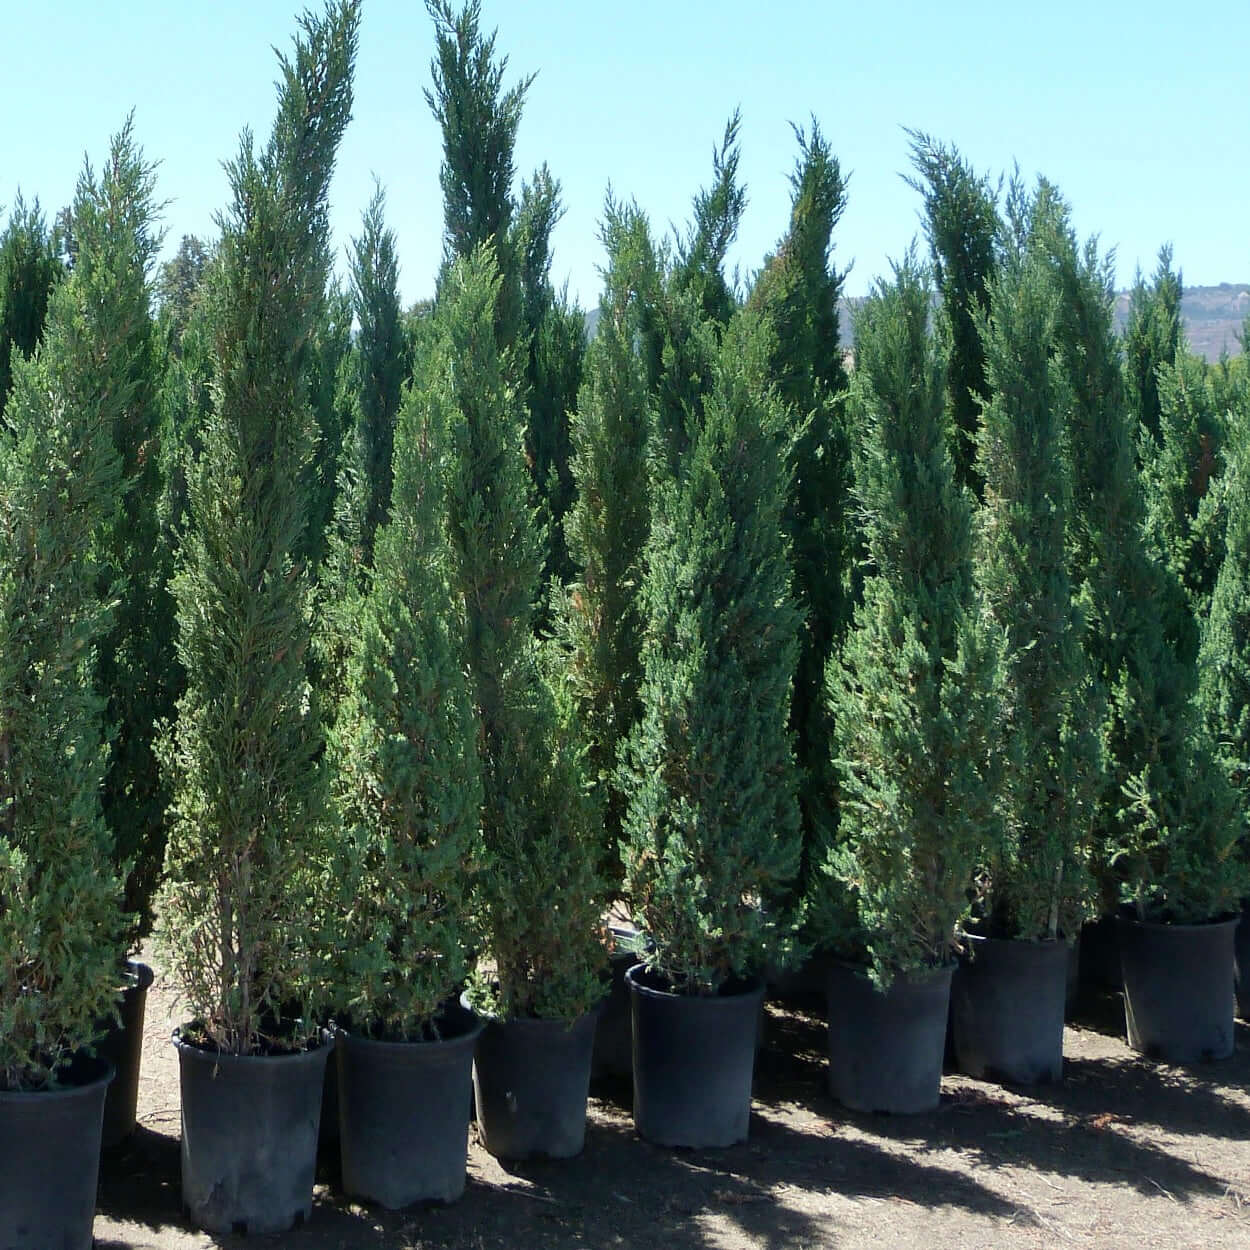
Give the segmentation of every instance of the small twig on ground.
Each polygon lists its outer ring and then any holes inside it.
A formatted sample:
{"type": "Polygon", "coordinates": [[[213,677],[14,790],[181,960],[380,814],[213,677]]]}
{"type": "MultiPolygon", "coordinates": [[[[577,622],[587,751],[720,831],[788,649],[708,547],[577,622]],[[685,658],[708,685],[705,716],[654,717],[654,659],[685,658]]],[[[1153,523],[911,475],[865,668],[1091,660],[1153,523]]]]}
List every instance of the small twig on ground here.
{"type": "Polygon", "coordinates": [[[1157,1189],[1162,1194],[1175,1204],[1179,1205],[1178,1200],[1170,1191],[1165,1188],[1152,1178],[1146,1177],[1145,1179],[1157,1189]]]}

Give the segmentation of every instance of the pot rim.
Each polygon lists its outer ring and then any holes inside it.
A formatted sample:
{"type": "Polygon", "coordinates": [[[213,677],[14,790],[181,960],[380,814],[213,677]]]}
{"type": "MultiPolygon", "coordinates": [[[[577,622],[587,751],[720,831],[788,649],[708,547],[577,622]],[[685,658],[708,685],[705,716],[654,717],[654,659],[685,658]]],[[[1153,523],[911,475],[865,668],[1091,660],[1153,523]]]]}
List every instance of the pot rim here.
{"type": "Polygon", "coordinates": [[[602,1013],[610,995],[606,991],[589,1010],[574,1017],[504,1016],[481,1010],[471,1005],[467,989],[461,995],[459,1000],[461,1007],[470,1012],[486,1026],[513,1025],[519,1027],[561,1026],[570,1031],[591,1019],[597,1020],[602,1013]]]}
{"type": "Polygon", "coordinates": [[[153,985],[155,977],[154,969],[145,962],[137,959],[127,959],[123,965],[123,978],[134,978],[128,983],[123,983],[119,988],[122,993],[126,993],[146,991],[153,985]]]}
{"type": "Polygon", "coordinates": [[[1168,921],[1159,921],[1141,920],[1134,916],[1119,915],[1115,917],[1118,925],[1135,927],[1153,931],[1163,930],[1177,932],[1193,933],[1211,931],[1218,928],[1239,925],[1242,918],[1238,913],[1206,921],[1177,923],[1168,921]]]}
{"type": "Polygon", "coordinates": [[[101,1085],[105,1085],[112,1081],[116,1073],[115,1065],[110,1061],[97,1057],[92,1061],[101,1066],[97,1075],[86,1081],[50,1089],[32,1090],[5,1090],[0,1087],[0,1101],[29,1105],[37,1103],[45,1103],[54,1099],[69,1100],[78,1097],[87,1097],[101,1085]]]}
{"type": "Polygon", "coordinates": [[[459,1046],[476,1039],[485,1026],[486,1020],[471,1009],[465,1008],[467,1015],[464,1021],[465,1026],[462,1030],[434,1039],[407,1039],[401,1040],[367,1037],[337,1023],[331,1031],[332,1043],[337,1045],[340,1040],[346,1046],[373,1050],[377,1053],[409,1053],[418,1049],[431,1052],[438,1048],[449,1048],[459,1046]]]}
{"type": "Polygon", "coordinates": [[[332,1048],[332,1040],[325,1029],[320,1029],[315,1042],[299,1050],[286,1053],[263,1055],[242,1055],[217,1049],[209,1049],[191,1042],[182,1035],[185,1025],[178,1025],[171,1032],[171,1040],[180,1055],[190,1056],[207,1063],[219,1066],[225,1065],[292,1064],[299,1061],[310,1063],[320,1059],[332,1048]]]}
{"type": "Polygon", "coordinates": [[[625,973],[625,979],[632,992],[660,1000],[694,1002],[704,1004],[733,1004],[756,995],[763,997],[767,985],[762,977],[744,978],[743,983],[745,987],[729,993],[719,993],[707,996],[681,993],[671,990],[664,990],[642,983],[635,974],[646,971],[646,965],[640,962],[631,966],[625,973]]]}

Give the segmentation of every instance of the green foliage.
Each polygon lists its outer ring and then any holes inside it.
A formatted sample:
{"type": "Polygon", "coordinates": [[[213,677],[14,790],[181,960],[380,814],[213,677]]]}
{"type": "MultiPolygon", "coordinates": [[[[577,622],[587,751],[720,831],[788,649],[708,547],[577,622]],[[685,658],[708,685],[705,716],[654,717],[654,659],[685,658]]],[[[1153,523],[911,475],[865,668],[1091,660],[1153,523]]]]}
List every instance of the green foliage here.
{"type": "Polygon", "coordinates": [[[758,973],[786,942],[788,918],[765,910],[764,901],[783,897],[797,869],[800,846],[795,767],[788,721],[800,618],[790,596],[789,553],[781,524],[789,487],[782,408],[760,383],[768,350],[768,325],[745,313],[728,330],[683,477],[664,483],[654,513],[643,598],[647,622],[642,688],[643,718],[630,740],[623,786],[630,794],[623,849],[626,893],[640,925],[656,946],[646,959],[681,992],[711,994],[733,976],[758,973]]]}
{"type": "Polygon", "coordinates": [[[64,271],[37,199],[29,208],[19,194],[0,240],[0,415],[12,386],[12,353],[15,348],[29,358],[40,341],[50,292],[64,271]]]}
{"type": "Polygon", "coordinates": [[[946,385],[948,409],[953,432],[957,479],[980,495],[983,486],[976,465],[981,408],[989,397],[984,346],[978,325],[988,313],[990,288],[996,269],[996,251],[999,222],[996,204],[999,193],[986,176],[976,174],[954,146],[947,146],[918,131],[910,131],[912,162],[918,176],[907,182],[924,197],[925,227],[942,302],[943,332],[949,339],[946,385]]]}
{"type": "Polygon", "coordinates": [[[525,411],[510,354],[500,352],[494,331],[501,283],[489,246],[453,266],[445,276],[435,316],[444,344],[442,357],[453,404],[449,510],[454,582],[466,605],[466,657],[475,712],[484,791],[482,823],[486,858],[481,887],[489,947],[499,980],[496,994],[479,985],[477,1000],[505,1016],[574,1017],[588,1010],[599,996],[598,965],[603,956],[597,933],[602,889],[596,871],[600,816],[588,792],[570,699],[562,682],[546,675],[532,631],[545,548],[524,456],[525,411]]]}
{"type": "Polygon", "coordinates": [[[1155,548],[1186,592],[1191,620],[1179,621],[1176,633],[1186,655],[1193,656],[1197,643],[1197,623],[1205,619],[1222,562],[1226,521],[1220,484],[1223,471],[1229,414],[1246,388],[1219,365],[1211,366],[1191,353],[1181,351],[1173,363],[1160,365],[1156,379],[1160,408],[1157,443],[1148,446],[1151,453],[1143,467],[1148,503],[1147,523],[1155,548]]]}
{"type": "Polygon", "coordinates": [[[513,228],[516,207],[511,193],[515,176],[514,149],[526,93],[533,79],[531,75],[505,91],[503,85],[509,59],[495,54],[495,33],[482,34],[480,0],[468,0],[457,13],[450,0],[427,0],[427,7],[436,29],[436,54],[431,64],[433,88],[425,91],[425,99],[442,130],[444,158],[439,176],[444,198],[444,263],[439,282],[440,290],[456,258],[468,258],[481,246],[492,242],[500,275],[496,330],[500,349],[506,351],[516,343],[522,324],[522,286],[513,228]]]}
{"type": "Polygon", "coordinates": [[[1250,399],[1246,400],[1231,427],[1230,463],[1225,475],[1225,508],[1227,519],[1223,561],[1213,593],[1210,612],[1204,623],[1199,663],[1199,698],[1206,724],[1215,741],[1230,780],[1239,791],[1243,820],[1250,819],[1250,399]]]}
{"type": "Polygon", "coordinates": [[[280,57],[279,110],[270,141],[258,154],[248,133],[227,170],[233,193],[209,294],[213,360],[213,405],[203,433],[203,449],[188,469],[189,522],[174,583],[180,656],[188,679],[164,761],[174,797],[167,856],[168,881],[160,911],[168,965],[183,987],[188,1009],[213,1044],[235,1054],[304,1041],[315,1022],[282,1018],[310,992],[310,897],[324,820],[321,734],[310,710],[305,655],[309,640],[309,576],[296,557],[308,529],[307,490],[317,424],[309,402],[312,340],[323,303],[329,257],[326,194],[338,143],[349,118],[359,13],[350,1],[302,19],[292,58],[280,57]]]}
{"type": "Polygon", "coordinates": [[[398,288],[398,265],[394,233],[386,227],[384,218],[385,196],[379,186],[365,212],[361,234],[353,240],[351,256],[352,307],[359,329],[351,349],[350,382],[358,405],[355,431],[365,493],[362,527],[363,562],[371,566],[375,533],[389,515],[392,486],[392,461],[395,427],[404,385],[412,373],[412,347],[405,333],[398,288]]]}
{"type": "Polygon", "coordinates": [[[984,483],[985,506],[978,576],[994,619],[1007,638],[1007,773],[1003,790],[1005,824],[1002,841],[990,850],[980,880],[979,909],[990,934],[1008,938],[1043,939],[1076,932],[1092,887],[1087,865],[1090,808],[1100,769],[1089,669],[1081,648],[1083,623],[1073,600],[1064,544],[1071,508],[1071,485],[1065,465],[1064,437],[1071,388],[1054,354],[1059,305],[1036,234],[1053,210],[1053,193],[1043,182],[1027,207],[1027,232],[1019,247],[1009,243],[990,289],[990,312],[982,326],[990,400],[983,409],[977,470],[984,483]]]}
{"type": "Polygon", "coordinates": [[[955,926],[967,910],[971,880],[983,851],[1000,841],[998,798],[1002,783],[1000,740],[1003,731],[1002,634],[988,623],[975,591],[972,573],[973,497],[957,482],[945,432],[944,362],[927,330],[931,300],[928,283],[910,259],[897,269],[893,283],[881,283],[857,316],[857,360],[849,408],[857,430],[856,482],[874,574],[867,579],[852,634],[828,674],[841,782],[841,829],[823,867],[844,887],[855,908],[854,932],[820,932],[821,943],[867,956],[874,981],[886,987],[893,976],[946,965],[955,957],[955,926]]]}
{"type": "Polygon", "coordinates": [[[466,976],[465,946],[472,940],[470,901],[477,860],[482,794],[473,706],[463,668],[463,608],[451,587],[446,517],[448,367],[440,360],[428,387],[408,390],[398,417],[394,485],[389,518],[377,531],[376,566],[370,590],[358,606],[346,676],[347,694],[330,738],[329,753],[342,831],[333,853],[339,906],[332,909],[336,1007],[361,1032],[393,1041],[428,1036],[441,1007],[466,976]]]}
{"type": "Polygon", "coordinates": [[[814,121],[810,137],[795,128],[801,154],[791,181],[793,193],[790,227],[765,265],[750,296],[749,306],[771,320],[774,331],[766,372],[789,411],[794,469],[784,521],[792,552],[794,595],[803,617],[791,715],[800,774],[800,800],[804,829],[800,892],[805,888],[819,845],[836,824],[836,779],[831,765],[833,723],[824,692],[825,668],[850,627],[861,542],[851,505],[851,454],[844,409],[847,382],[839,339],[838,301],[844,276],[830,265],[832,235],[846,205],[846,183],[839,164],[814,121]]]}
{"type": "Polygon", "coordinates": [[[727,122],[720,146],[713,151],[713,181],[710,187],[697,193],[693,205],[694,218],[684,237],[679,241],[671,278],[675,290],[692,296],[700,318],[726,327],[739,302],[723,271],[728,250],[736,238],[747,203],[746,189],[737,182],[740,157],[739,138],[741,123],[740,112],[736,109],[727,122]]]}
{"type": "Polygon", "coordinates": [[[627,798],[618,774],[622,745],[640,716],[642,614],[640,600],[644,552],[651,521],[647,457],[652,419],[642,362],[636,350],[644,296],[637,288],[638,258],[650,249],[645,220],[635,206],[621,206],[608,198],[601,235],[608,257],[598,332],[587,353],[586,377],[572,425],[572,470],[577,489],[565,529],[575,570],[573,583],[557,605],[556,626],[568,659],[572,695],[589,743],[588,769],[602,797],[605,835],[600,858],[606,875],[616,882],[620,875],[619,845],[627,798]]]}
{"type": "MultiPolygon", "coordinates": [[[[0,434],[0,1089],[36,1089],[55,1083],[60,1066],[95,1038],[115,999],[126,932],[114,847],[99,799],[108,765],[104,700],[95,681],[95,651],[110,633],[113,609],[98,537],[119,524],[123,466],[114,441],[135,402],[133,316],[144,298],[146,198],[119,204],[112,165],[101,186],[87,169],[79,183],[74,210],[84,229],[73,277],[57,286],[50,297],[42,345],[33,359],[16,356],[7,430],[0,434]]],[[[128,153],[128,128],[113,147],[128,153]]]]}
{"type": "Polygon", "coordinates": [[[1145,458],[1149,458],[1151,445],[1159,442],[1162,406],[1159,388],[1160,369],[1176,362],[1182,341],[1181,307],[1182,283],[1180,274],[1172,270],[1170,245],[1160,249],[1157,269],[1149,285],[1138,273],[1131,296],[1124,337],[1125,355],[1124,368],[1128,402],[1140,425],[1145,458]]]}
{"type": "Polygon", "coordinates": [[[161,541],[158,509],[163,492],[162,419],[158,390],[163,366],[158,338],[151,319],[148,281],[162,239],[154,226],[154,165],[144,160],[128,122],[114,140],[98,184],[88,171],[73,205],[73,224],[79,252],[73,278],[94,306],[108,309],[108,348],[101,355],[110,390],[125,398],[114,411],[113,440],[121,462],[123,492],[120,509],[99,535],[102,593],[115,586],[119,600],[109,630],[99,643],[96,686],[107,701],[107,720],[112,728],[112,751],[103,793],[104,811],[126,882],[126,908],[140,924],[133,941],[152,926],[151,908],[163,863],[168,790],[162,779],[154,747],[157,725],[174,711],[173,606],[167,588],[172,570],[168,546],[161,541]]]}
{"type": "Polygon", "coordinates": [[[184,235],[174,257],[160,266],[155,287],[157,305],[168,335],[171,350],[178,352],[180,339],[188,324],[210,257],[199,238],[193,235],[184,235]]]}

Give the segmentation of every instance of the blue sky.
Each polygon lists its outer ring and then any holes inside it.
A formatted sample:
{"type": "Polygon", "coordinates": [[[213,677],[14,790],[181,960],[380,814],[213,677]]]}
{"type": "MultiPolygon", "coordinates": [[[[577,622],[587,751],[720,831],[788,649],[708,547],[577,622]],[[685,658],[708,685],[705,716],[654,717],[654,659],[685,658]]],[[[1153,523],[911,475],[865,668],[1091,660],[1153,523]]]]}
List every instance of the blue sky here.
{"type": "MultiPolygon", "coordinates": [[[[846,289],[861,294],[919,230],[918,197],[899,178],[907,166],[906,125],[955,143],[982,170],[1046,173],[1071,201],[1078,230],[1116,246],[1122,286],[1170,240],[1188,284],[1250,281],[1250,2],[1211,0],[1192,8],[1155,2],[962,3],[819,3],[814,0],[633,0],[484,0],[484,25],[496,28],[513,77],[536,71],[518,141],[517,168],[523,176],[545,159],[563,185],[567,212],[556,233],[554,273],[589,307],[599,297],[597,225],[606,189],[635,198],[659,229],[687,220],[692,193],[710,177],[711,151],[734,107],[742,109],[742,171],[750,203],[732,263],[752,272],[785,227],[795,146],[789,124],[817,118],[850,177],[849,206],[835,239],[838,265],[854,264],[846,289]]],[[[133,0],[125,5],[66,0],[47,4],[6,3],[0,58],[0,100],[9,123],[0,149],[0,205],[11,205],[18,186],[52,210],[69,200],[84,152],[98,163],[129,109],[134,108],[137,137],[159,170],[170,250],[184,232],[213,237],[213,214],[227,199],[221,161],[234,152],[243,125],[267,135],[273,112],[274,46],[288,48],[296,5],[288,0],[133,0]]],[[[339,252],[356,231],[376,174],[388,192],[388,219],[398,238],[405,300],[430,294],[441,250],[440,136],[423,98],[432,50],[431,25],[421,0],[364,0],[354,119],[344,142],[332,192],[335,239],[339,252]]]]}

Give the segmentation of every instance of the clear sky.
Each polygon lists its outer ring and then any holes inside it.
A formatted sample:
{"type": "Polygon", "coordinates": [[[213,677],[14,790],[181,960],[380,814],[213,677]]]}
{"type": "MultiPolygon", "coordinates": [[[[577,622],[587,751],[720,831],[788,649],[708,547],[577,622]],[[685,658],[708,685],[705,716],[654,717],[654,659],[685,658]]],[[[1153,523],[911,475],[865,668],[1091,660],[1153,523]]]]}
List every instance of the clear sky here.
{"type": "MultiPolygon", "coordinates": [[[[1078,229],[1117,247],[1121,286],[1169,240],[1189,285],[1250,281],[1250,0],[1206,0],[1198,5],[1110,0],[1023,5],[1016,0],[839,3],[834,0],[630,0],[483,0],[483,17],[515,77],[535,71],[518,140],[517,169],[524,176],[545,159],[563,185],[566,214],[555,235],[554,274],[589,307],[599,298],[597,222],[607,187],[638,202],[659,229],[687,221],[692,193],[709,179],[712,149],[734,107],[742,109],[742,172],[750,202],[733,262],[750,273],[785,229],[795,150],[790,123],[817,119],[850,177],[849,206],[835,239],[837,264],[854,264],[846,289],[861,294],[919,230],[918,197],[898,176],[907,169],[906,125],[955,143],[979,170],[1046,173],[1070,200],[1078,229]]],[[[51,212],[69,200],[85,152],[97,163],[131,107],[144,151],[157,161],[170,251],[185,232],[209,239],[228,192],[220,162],[235,151],[242,126],[267,136],[273,113],[274,47],[289,48],[297,4],[290,0],[131,0],[123,5],[96,0],[0,1],[0,100],[7,123],[0,147],[0,205],[10,205],[19,186],[51,212]]],[[[364,0],[354,118],[343,145],[331,197],[338,253],[355,232],[377,175],[388,193],[388,219],[398,238],[404,298],[430,295],[441,250],[440,136],[423,98],[433,46],[432,26],[421,0],[364,0]]]]}

